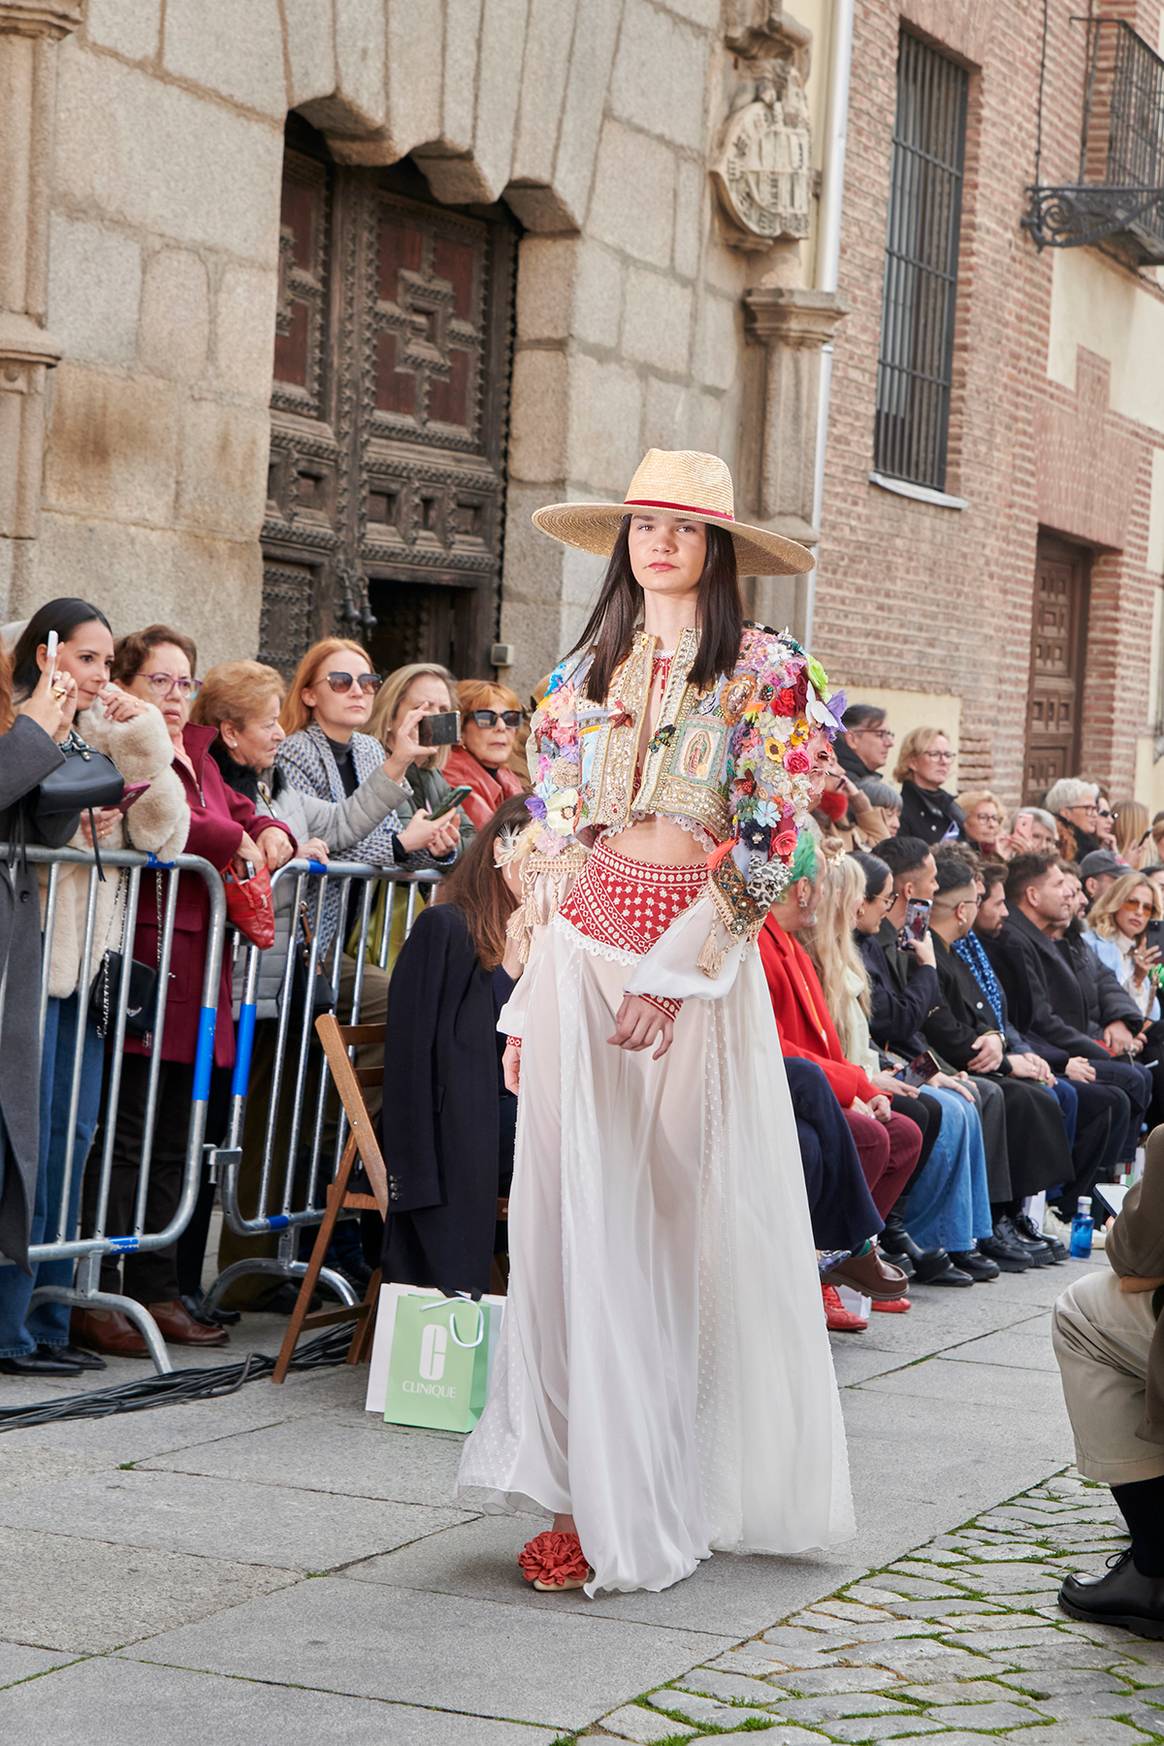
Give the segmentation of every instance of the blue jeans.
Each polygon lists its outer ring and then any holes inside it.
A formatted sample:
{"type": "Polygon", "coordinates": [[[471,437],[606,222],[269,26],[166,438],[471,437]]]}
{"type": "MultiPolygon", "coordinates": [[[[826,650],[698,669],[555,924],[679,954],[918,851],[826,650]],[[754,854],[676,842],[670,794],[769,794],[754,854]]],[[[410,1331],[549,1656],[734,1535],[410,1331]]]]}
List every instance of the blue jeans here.
{"type": "MultiPolygon", "coordinates": [[[[88,1012],[87,992],[48,1001],[41,1065],[39,1162],[30,1243],[66,1240],[75,1234],[84,1168],[98,1117],[104,1066],[104,1045],[88,1012]],[[69,1094],[79,1021],[85,1026],[69,1198],[64,1231],[57,1230],[68,1140],[69,1094]]],[[[30,1311],[31,1294],[40,1286],[71,1286],[75,1264],[72,1259],[36,1263],[30,1276],[11,1266],[0,1268],[0,1357],[28,1356],[41,1344],[56,1348],[68,1344],[71,1306],[57,1302],[43,1302],[30,1311]]]]}
{"type": "Polygon", "coordinates": [[[942,1118],[938,1136],[929,1157],[909,1189],[901,1214],[912,1238],[924,1250],[941,1247],[957,1253],[969,1251],[978,1237],[988,1237],[993,1229],[986,1173],[986,1162],[980,1117],[975,1105],[949,1089],[925,1090],[941,1104],[942,1118]]]}

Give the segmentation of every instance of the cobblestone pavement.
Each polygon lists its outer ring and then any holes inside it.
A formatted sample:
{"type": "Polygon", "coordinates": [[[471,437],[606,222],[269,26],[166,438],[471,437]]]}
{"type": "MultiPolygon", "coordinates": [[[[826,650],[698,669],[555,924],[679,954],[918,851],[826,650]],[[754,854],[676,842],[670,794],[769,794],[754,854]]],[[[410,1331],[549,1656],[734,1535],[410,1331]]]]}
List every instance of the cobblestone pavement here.
{"type": "Polygon", "coordinates": [[[1106,1559],[1126,1545],[1126,1533],[1108,1491],[1066,1473],[983,1513],[953,1533],[939,1535],[913,1552],[612,1714],[581,1737],[666,1746],[739,1732],[763,1731],[773,1746],[818,1746],[923,1739],[927,1746],[981,1746],[986,1738],[1039,1746],[1142,1746],[1164,1740],[1164,1645],[1071,1620],[1055,1605],[1058,1585],[1069,1570],[1101,1570],[1106,1559]]]}

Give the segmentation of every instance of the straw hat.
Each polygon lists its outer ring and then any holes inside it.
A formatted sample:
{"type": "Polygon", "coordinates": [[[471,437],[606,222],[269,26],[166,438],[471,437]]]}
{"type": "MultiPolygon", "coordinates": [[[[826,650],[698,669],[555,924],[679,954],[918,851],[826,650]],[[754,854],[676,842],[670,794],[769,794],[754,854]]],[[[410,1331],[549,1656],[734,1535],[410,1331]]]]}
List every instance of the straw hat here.
{"type": "Polygon", "coordinates": [[[725,529],[733,541],[740,576],[806,573],[814,567],[815,557],[803,545],[763,528],[735,522],[732,478],[725,462],[717,456],[696,452],[650,449],[637,468],[623,503],[585,502],[558,504],[537,510],[531,517],[536,527],[562,542],[606,558],[611,555],[622,518],[638,509],[652,508],[725,529]]]}

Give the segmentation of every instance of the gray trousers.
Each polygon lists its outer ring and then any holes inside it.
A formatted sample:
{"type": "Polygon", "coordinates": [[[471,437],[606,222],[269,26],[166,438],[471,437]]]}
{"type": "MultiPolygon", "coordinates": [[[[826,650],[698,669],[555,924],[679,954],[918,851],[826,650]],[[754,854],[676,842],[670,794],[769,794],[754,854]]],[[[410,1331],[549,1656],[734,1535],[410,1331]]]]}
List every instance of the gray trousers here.
{"type": "Polygon", "coordinates": [[[1113,1486],[1164,1477],[1164,1444],[1145,1442],[1137,1434],[1144,1415],[1148,1351],[1156,1327],[1151,1293],[1121,1293],[1116,1275],[1107,1270],[1090,1273],[1070,1284],[1056,1301],[1052,1314],[1052,1338],[1076,1446],[1076,1466],[1085,1477],[1113,1486]]]}

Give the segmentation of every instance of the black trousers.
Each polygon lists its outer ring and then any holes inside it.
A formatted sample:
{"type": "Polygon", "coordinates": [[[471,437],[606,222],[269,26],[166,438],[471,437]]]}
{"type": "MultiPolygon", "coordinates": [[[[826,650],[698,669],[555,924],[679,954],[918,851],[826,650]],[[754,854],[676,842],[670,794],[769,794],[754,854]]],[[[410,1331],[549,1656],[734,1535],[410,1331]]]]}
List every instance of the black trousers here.
{"type": "Polygon", "coordinates": [[[815,1244],[819,1250],[857,1250],[884,1227],[870,1194],[851,1133],[843,1111],[822,1070],[812,1062],[789,1057],[784,1060],[800,1144],[803,1169],[815,1244]]]}
{"type": "Polygon", "coordinates": [[[1078,1197],[1090,1195],[1096,1182],[1111,1179],[1120,1169],[1132,1116],[1131,1105],[1124,1091],[1117,1085],[1101,1083],[1098,1078],[1092,1083],[1072,1081],[1077,1097],[1077,1122],[1072,1154],[1074,1177],[1050,1197],[1058,1212],[1069,1222],[1075,1211],[1078,1197]]]}
{"type": "Polygon", "coordinates": [[[1150,1069],[1131,1061],[1097,1060],[1092,1063],[1096,1070],[1097,1083],[1115,1086],[1123,1092],[1130,1105],[1130,1118],[1126,1132],[1122,1137],[1118,1155],[1119,1161],[1130,1163],[1134,1157],[1140,1134],[1153,1094],[1153,1079],[1162,1069],[1150,1069]]]}
{"type": "MultiPolygon", "coordinates": [[[[163,1061],[160,1066],[150,1170],[144,1210],[143,1234],[160,1232],[172,1221],[180,1201],[193,1090],[193,1064],[163,1061]]],[[[123,1057],[105,1230],[110,1236],[133,1235],[144,1131],[150,1061],[146,1057],[127,1054],[123,1057]]],[[[107,1257],[102,1261],[100,1281],[102,1291],[120,1292],[146,1305],[175,1299],[179,1295],[175,1243],[158,1250],[107,1257]]],[[[82,1230],[90,1231],[95,1224],[97,1191],[107,1118],[104,1110],[84,1183],[82,1230]]]]}

